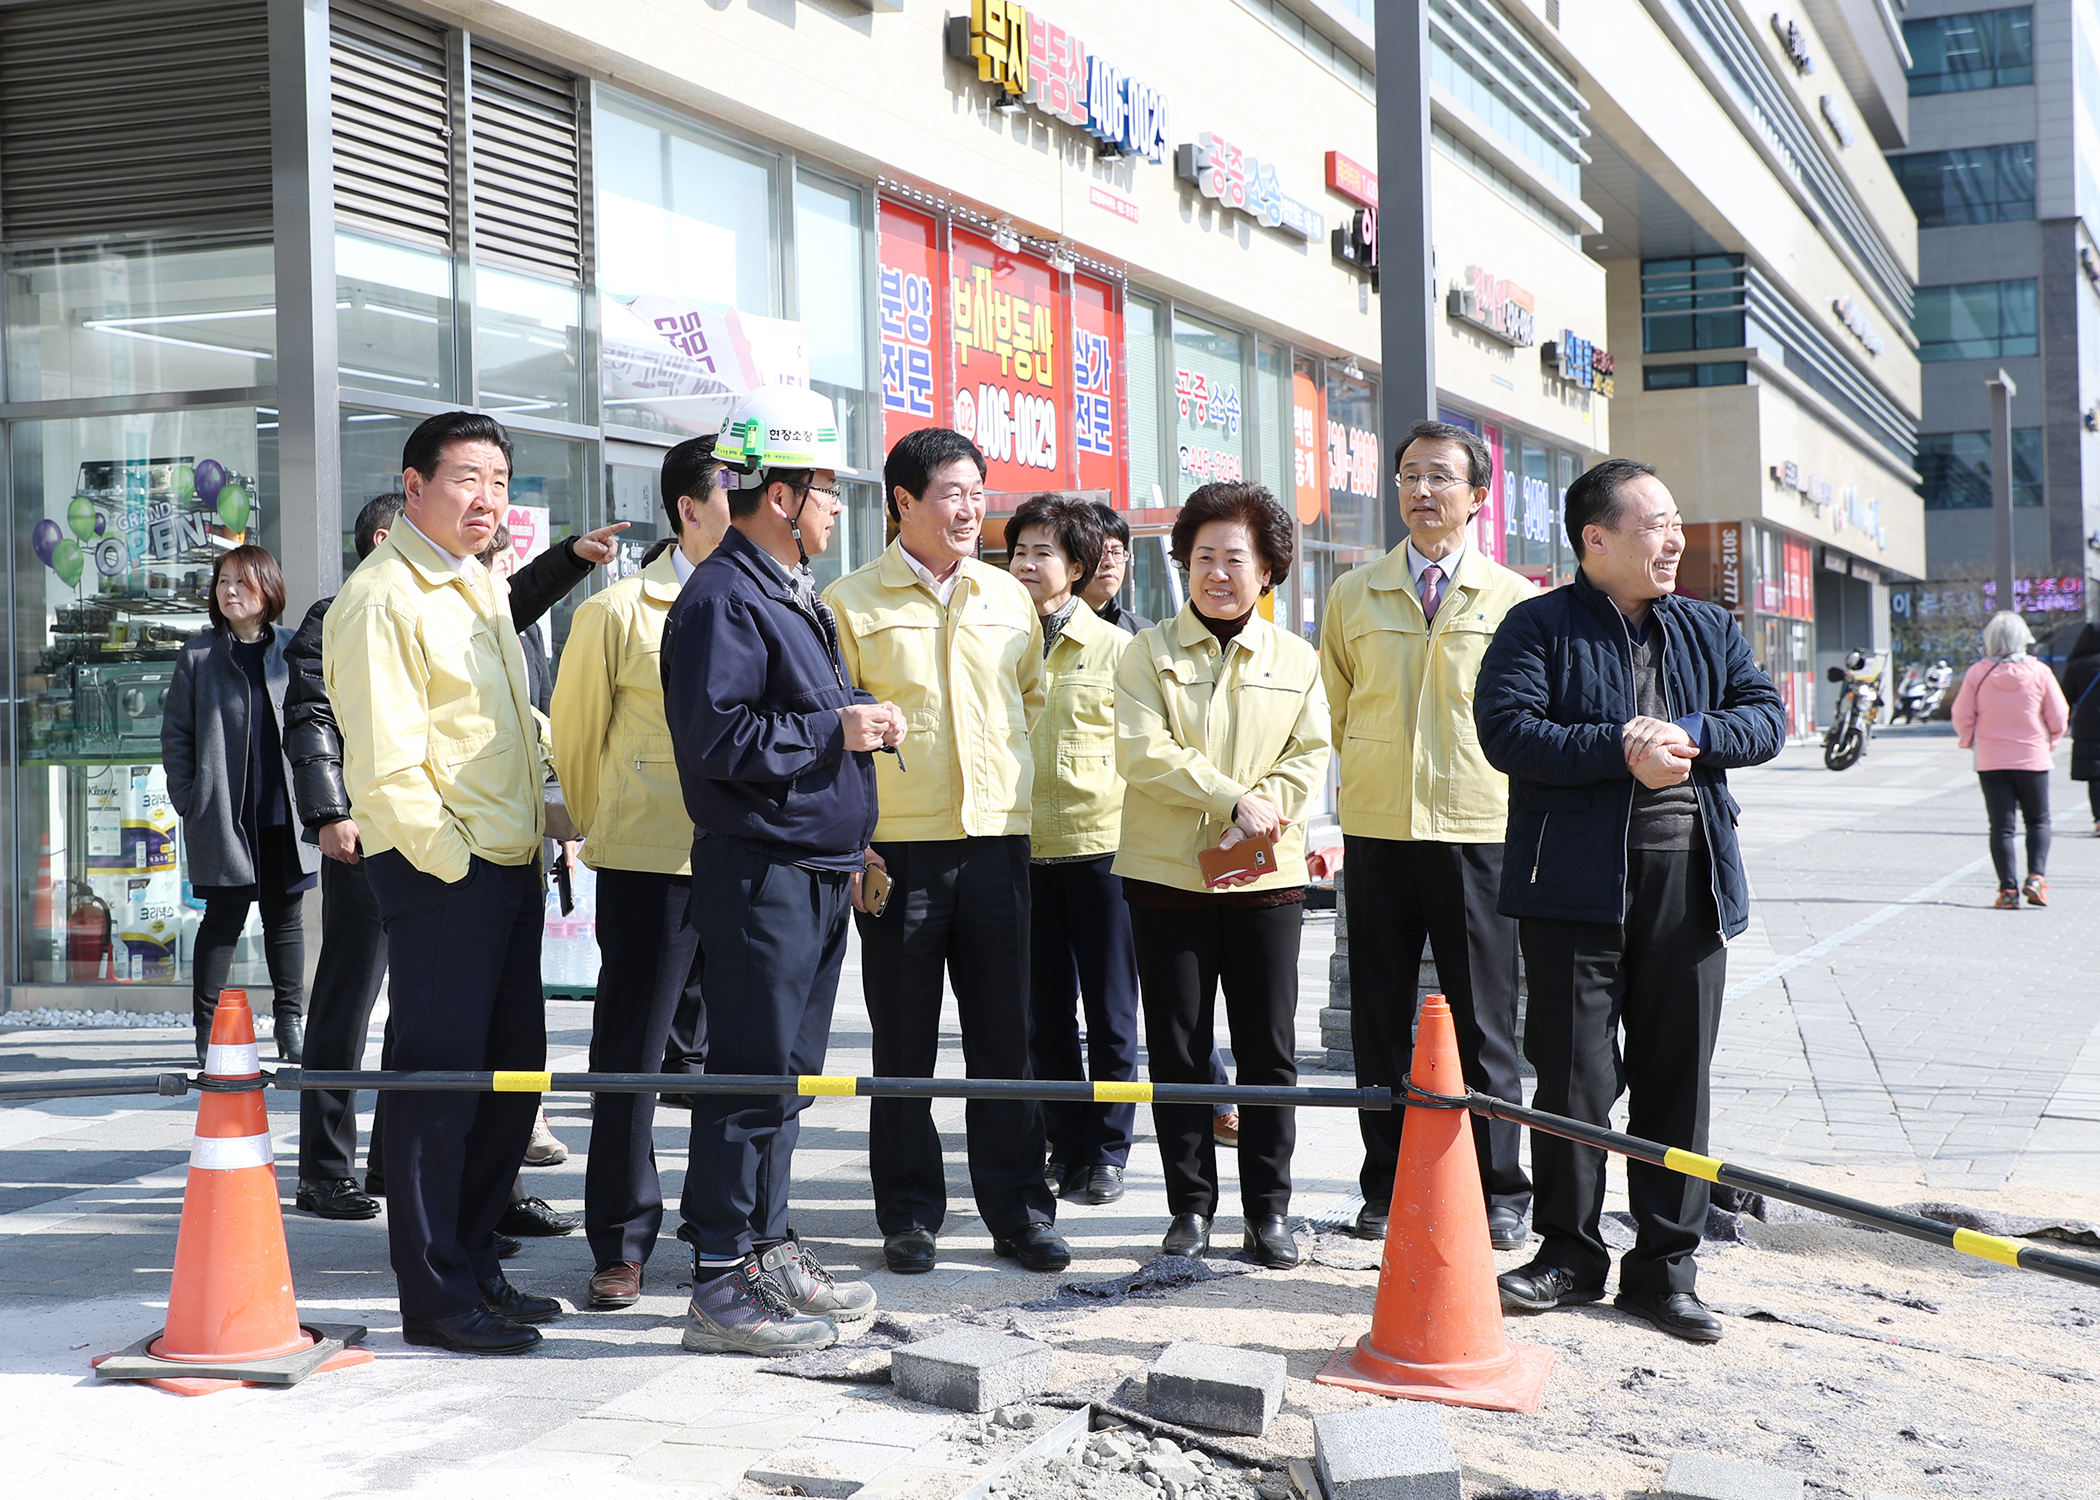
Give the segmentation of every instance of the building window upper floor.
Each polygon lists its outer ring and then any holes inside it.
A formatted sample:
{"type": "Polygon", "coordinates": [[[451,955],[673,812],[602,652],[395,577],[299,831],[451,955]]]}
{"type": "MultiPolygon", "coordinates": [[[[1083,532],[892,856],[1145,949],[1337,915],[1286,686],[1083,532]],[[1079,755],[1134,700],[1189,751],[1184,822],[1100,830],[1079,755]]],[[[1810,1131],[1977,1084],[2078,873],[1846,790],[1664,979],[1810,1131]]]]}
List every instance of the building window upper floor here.
{"type": "MultiPolygon", "coordinates": [[[[1919,434],[1918,443],[1919,490],[1927,510],[1988,509],[1993,504],[1990,436],[1987,431],[1919,434]]],[[[2012,430],[2013,504],[2017,506],[2040,507],[2043,503],[2041,428],[2035,427],[2012,430]]]]}
{"type": "Polygon", "coordinates": [[[1904,37],[1913,60],[1908,74],[1910,95],[1921,96],[2033,83],[2032,8],[2023,6],[1904,22],[1904,37]]]}
{"type": "Polygon", "coordinates": [[[1916,214],[1920,229],[2029,220],[2035,216],[2034,143],[2029,142],[1891,156],[1890,163],[1916,214]]]}
{"type": "Polygon", "coordinates": [[[1721,254],[1692,257],[1644,260],[1642,264],[1643,352],[1648,354],[1744,347],[1746,339],[1745,261],[1742,255],[1721,254]]]}
{"type": "Polygon", "coordinates": [[[2033,278],[1918,288],[1913,326],[1919,344],[1918,357],[1923,362],[1975,359],[1990,359],[2036,355],[2039,350],[2037,284],[2033,278]]]}

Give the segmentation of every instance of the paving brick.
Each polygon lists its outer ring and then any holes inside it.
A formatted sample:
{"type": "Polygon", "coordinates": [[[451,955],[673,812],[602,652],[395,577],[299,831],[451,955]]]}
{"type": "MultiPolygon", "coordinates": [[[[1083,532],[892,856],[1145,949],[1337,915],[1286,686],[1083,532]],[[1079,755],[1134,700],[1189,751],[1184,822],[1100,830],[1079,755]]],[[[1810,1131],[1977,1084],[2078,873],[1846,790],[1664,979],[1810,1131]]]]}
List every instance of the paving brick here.
{"type": "Polygon", "coordinates": [[[1049,1384],[1053,1356],[1048,1345],[1024,1338],[965,1329],[896,1350],[892,1356],[892,1380],[897,1394],[905,1399],[965,1412],[983,1412],[1040,1394],[1049,1384]]]}
{"type": "Polygon", "coordinates": [[[820,1437],[801,1438],[765,1456],[745,1469],[744,1479],[762,1487],[795,1487],[805,1494],[838,1500],[855,1495],[881,1472],[905,1458],[905,1450],[868,1444],[842,1442],[820,1437]]]}
{"type": "Polygon", "coordinates": [[[1314,1424],[1315,1461],[1328,1500],[1462,1500],[1459,1464],[1439,1408],[1424,1404],[1402,1402],[1315,1415],[1314,1424]]]}
{"type": "Polygon", "coordinates": [[[1284,1356],[1252,1350],[1183,1341],[1170,1345],[1148,1370],[1147,1411],[1153,1417],[1183,1425],[1233,1433],[1262,1436],[1281,1405],[1288,1371],[1284,1356]]]}
{"type": "Polygon", "coordinates": [[[1805,1475],[1706,1455],[1686,1453],[1672,1457],[1659,1492],[1659,1500],[1800,1500],[1804,1493],[1805,1475]]]}

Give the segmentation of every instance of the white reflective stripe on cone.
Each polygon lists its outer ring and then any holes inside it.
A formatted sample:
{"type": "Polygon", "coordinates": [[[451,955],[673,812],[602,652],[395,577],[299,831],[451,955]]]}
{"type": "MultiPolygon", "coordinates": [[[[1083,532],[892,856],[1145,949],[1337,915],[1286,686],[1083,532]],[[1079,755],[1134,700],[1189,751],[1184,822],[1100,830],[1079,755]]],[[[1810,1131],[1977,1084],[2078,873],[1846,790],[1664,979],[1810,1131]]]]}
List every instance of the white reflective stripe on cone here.
{"type": "Polygon", "coordinates": [[[252,1042],[247,1044],[215,1044],[208,1047],[203,1072],[209,1075],[224,1077],[244,1077],[260,1074],[258,1046],[252,1042]]]}
{"type": "Polygon", "coordinates": [[[274,1167],[274,1156],[270,1135],[264,1133],[251,1136],[228,1138],[194,1137],[190,1162],[191,1167],[213,1170],[229,1170],[256,1167],[274,1167]]]}

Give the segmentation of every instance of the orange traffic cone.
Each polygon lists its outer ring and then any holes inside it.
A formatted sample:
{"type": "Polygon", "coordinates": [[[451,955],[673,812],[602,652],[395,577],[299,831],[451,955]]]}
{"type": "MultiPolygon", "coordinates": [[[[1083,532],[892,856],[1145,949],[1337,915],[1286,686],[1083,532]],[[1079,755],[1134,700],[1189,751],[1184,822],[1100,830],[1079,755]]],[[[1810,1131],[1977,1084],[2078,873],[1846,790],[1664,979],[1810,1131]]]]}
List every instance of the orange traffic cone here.
{"type": "MultiPolygon", "coordinates": [[[[141,1380],[177,1394],[200,1395],[247,1384],[290,1385],[317,1371],[370,1362],[370,1351],[349,1347],[364,1338],[365,1329],[301,1323],[294,1300],[265,1103],[260,1090],[202,1094],[179,1230],[167,1326],[120,1353],[92,1360],[100,1378],[141,1380]]],[[[222,1080],[260,1079],[252,1014],[244,990],[224,989],[215,1012],[204,1076],[222,1080]]]]}
{"type": "MultiPolygon", "coordinates": [[[[1506,1343],[1469,1113],[1411,1105],[1406,1116],[1371,1331],[1352,1346],[1345,1342],[1316,1378],[1318,1382],[1382,1395],[1528,1413],[1536,1408],[1553,1355],[1549,1351],[1506,1343]]],[[[1428,1093],[1465,1094],[1452,1015],[1444,995],[1430,995],[1423,1004],[1411,1072],[1414,1085],[1428,1093]]]]}

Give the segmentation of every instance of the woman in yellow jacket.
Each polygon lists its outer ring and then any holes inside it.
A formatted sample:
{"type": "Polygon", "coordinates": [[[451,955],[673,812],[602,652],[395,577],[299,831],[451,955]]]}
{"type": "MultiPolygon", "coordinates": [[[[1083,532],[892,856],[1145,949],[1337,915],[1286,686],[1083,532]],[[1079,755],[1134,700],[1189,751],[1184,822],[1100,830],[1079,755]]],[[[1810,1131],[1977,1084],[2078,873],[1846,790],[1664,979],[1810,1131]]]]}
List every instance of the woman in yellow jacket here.
{"type": "MultiPolygon", "coordinates": [[[[1238,1081],[1243,1086],[1295,1085],[1297,968],[1306,886],[1304,815],[1326,772],[1330,748],[1328,713],[1316,654],[1308,644],[1260,617],[1256,605],[1292,564],[1295,527],[1266,487],[1220,482],[1199,488],[1185,501],[1172,530],[1172,557],[1188,573],[1189,603],[1177,616],[1139,634],[1122,658],[1116,677],[1117,765],[1126,782],[1120,849],[1114,864],[1131,908],[1150,1068],[1154,1082],[1207,1082],[1217,991],[1222,986],[1238,1081]],[[1260,838],[1276,842],[1269,870],[1207,883],[1198,860],[1203,852],[1260,838]]],[[[1238,1158],[1247,1253],[1263,1265],[1287,1269],[1300,1258],[1286,1222],[1295,1121],[1289,1108],[1242,1109],[1238,1158]]],[[[1219,1193],[1209,1105],[1153,1105],[1172,1218],[1163,1251],[1198,1256],[1206,1251],[1219,1193]]]]}
{"type": "MultiPolygon", "coordinates": [[[[1088,503],[1046,493],[1023,501],[1006,526],[1011,573],[1030,591],[1044,634],[1045,711],[1030,736],[1033,761],[1030,878],[1030,1058],[1035,1078],[1129,1082],[1137,1077],[1138,989],[1128,910],[1112,864],[1120,832],[1123,786],[1114,768],[1114,673],[1131,635],[1099,618],[1080,596],[1100,560],[1106,534],[1097,511],[1088,503]],[[1082,1055],[1078,1007],[1084,998],[1085,1061],[1082,1055]]],[[[1044,1105],[1048,1158],[1046,1183],[1054,1194],[1098,1205],[1119,1201],[1134,1129],[1135,1105],[1054,1103],[1044,1105]]]]}

